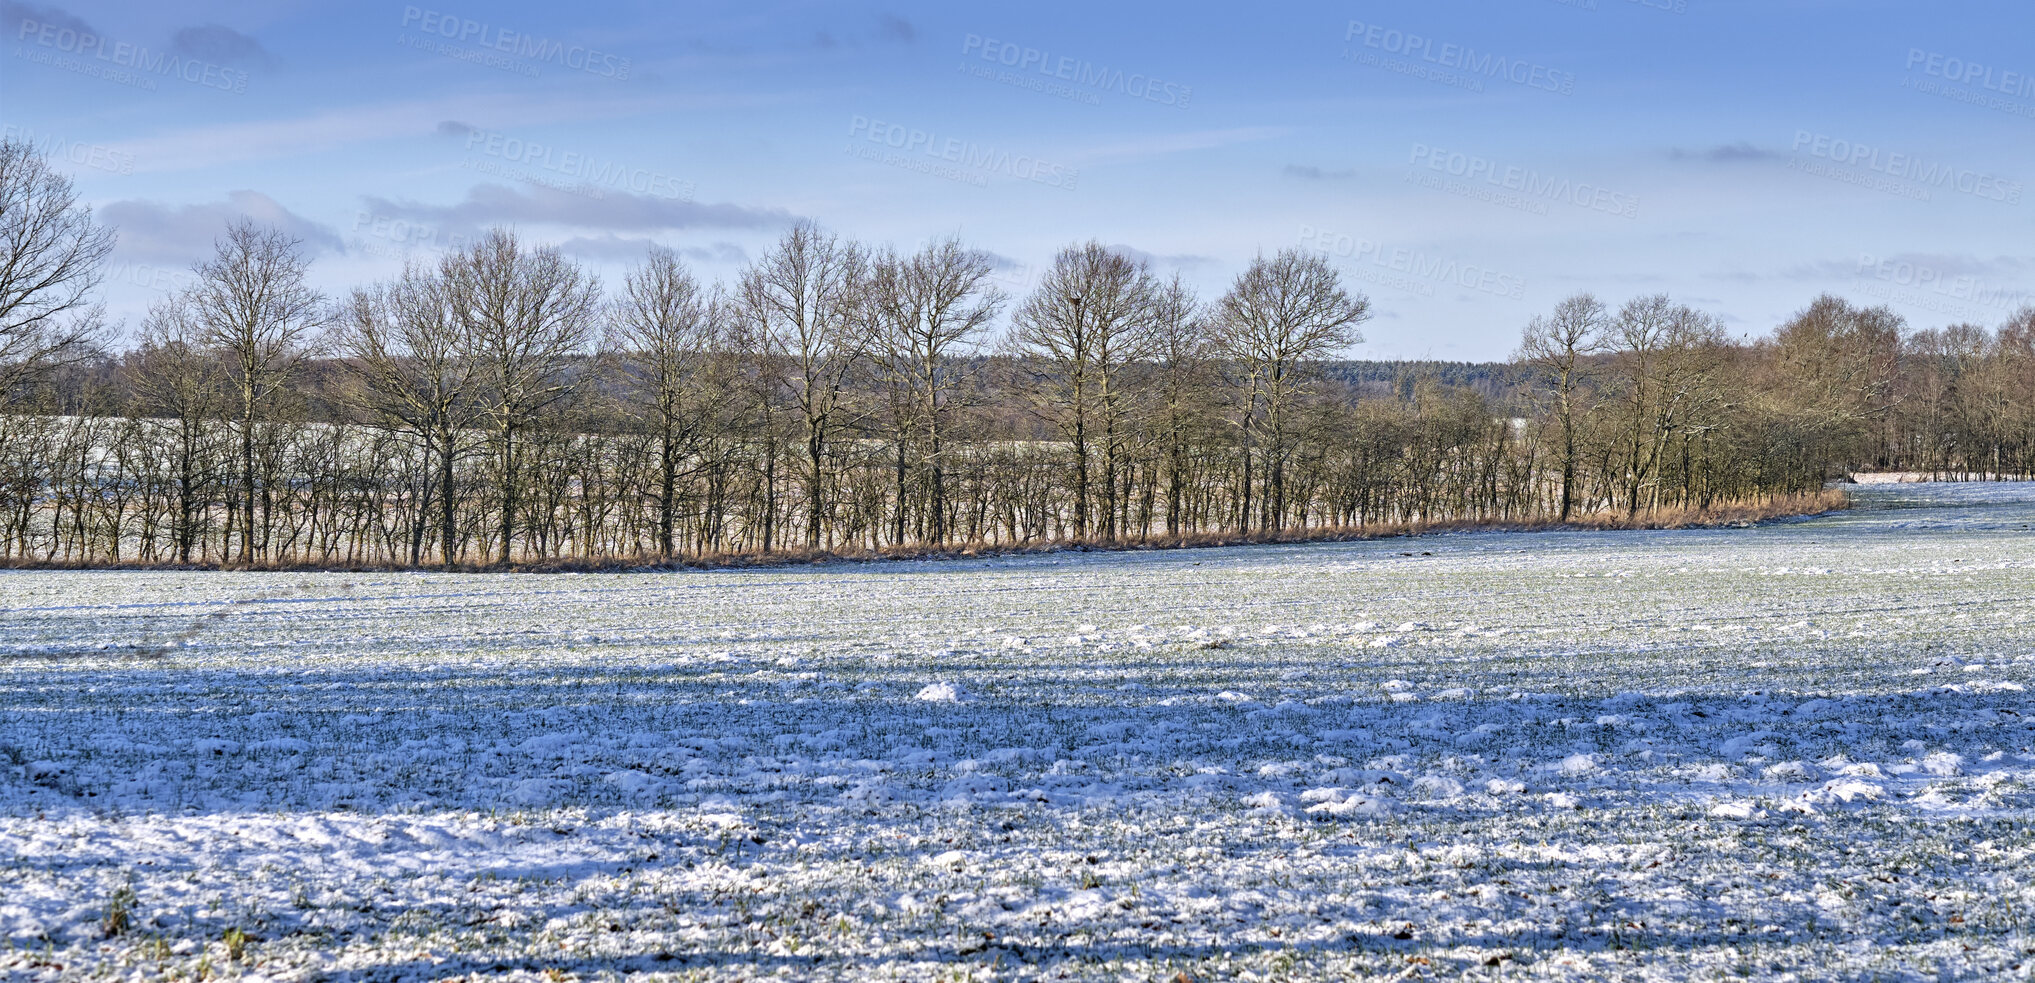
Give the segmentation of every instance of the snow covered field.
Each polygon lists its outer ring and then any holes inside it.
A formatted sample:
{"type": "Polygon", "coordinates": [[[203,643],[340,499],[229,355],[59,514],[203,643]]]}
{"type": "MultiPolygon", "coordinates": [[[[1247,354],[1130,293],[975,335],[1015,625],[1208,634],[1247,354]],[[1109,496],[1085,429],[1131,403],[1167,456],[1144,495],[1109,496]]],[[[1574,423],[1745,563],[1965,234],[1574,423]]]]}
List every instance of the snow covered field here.
{"type": "Polygon", "coordinates": [[[0,573],[0,974],[24,979],[184,975],[386,979],[520,973],[534,979],[651,971],[686,977],[1219,979],[1383,973],[1421,978],[2023,978],[2035,961],[2035,484],[1868,487],[1853,513],[1746,530],[1474,535],[1363,543],[655,575],[0,573]]]}

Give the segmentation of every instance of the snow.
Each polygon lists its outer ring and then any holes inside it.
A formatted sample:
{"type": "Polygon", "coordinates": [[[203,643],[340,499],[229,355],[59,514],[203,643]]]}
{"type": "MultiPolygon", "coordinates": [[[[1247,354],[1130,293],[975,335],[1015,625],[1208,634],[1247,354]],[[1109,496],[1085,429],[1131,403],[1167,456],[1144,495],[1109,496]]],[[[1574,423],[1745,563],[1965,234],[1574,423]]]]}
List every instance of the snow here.
{"type": "Polygon", "coordinates": [[[961,688],[950,682],[940,682],[926,685],[916,693],[915,698],[922,701],[933,702],[956,703],[962,702],[965,698],[964,692],[961,688]]]}
{"type": "Polygon", "coordinates": [[[1416,568],[1396,561],[1400,543],[1327,544],[741,571],[578,576],[0,572],[0,977],[411,979],[658,972],[681,978],[1195,979],[1356,976],[1677,979],[1727,977],[1943,979],[2026,975],[2035,852],[2035,485],[1900,484],[1866,487],[1854,512],[1743,530],[1456,535],[1416,568]],[[108,938],[108,911],[124,906],[131,927],[108,938]],[[245,959],[232,959],[227,930],[247,932],[245,959]]]}

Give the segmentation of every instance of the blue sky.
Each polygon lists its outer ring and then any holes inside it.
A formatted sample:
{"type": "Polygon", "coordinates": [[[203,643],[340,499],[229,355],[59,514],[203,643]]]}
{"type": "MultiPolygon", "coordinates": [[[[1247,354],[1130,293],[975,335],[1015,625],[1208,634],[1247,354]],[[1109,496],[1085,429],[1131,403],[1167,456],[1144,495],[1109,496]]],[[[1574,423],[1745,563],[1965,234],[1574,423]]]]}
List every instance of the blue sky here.
{"type": "Polygon", "coordinates": [[[1723,315],[1736,332],[1760,335],[1822,291],[1894,306],[1916,327],[2001,322],[2035,290],[2035,56],[2035,4],[1808,0],[1371,0],[1277,5],[1030,3],[968,9],[946,4],[726,3],[8,3],[0,47],[0,126],[46,145],[122,239],[105,287],[108,312],[132,326],[159,291],[176,286],[230,216],[248,214],[300,235],[328,292],[371,281],[499,222],[571,251],[615,283],[651,241],[679,248],[703,275],[727,280],[796,219],[901,249],[950,233],[997,256],[1004,289],[1022,294],[1058,247],[1088,237],[1142,252],[1214,297],[1253,255],[1295,246],[1326,251],[1374,307],[1358,357],[1502,358],[1529,317],[1581,289],[1613,301],[1659,291],[1723,315]]]}

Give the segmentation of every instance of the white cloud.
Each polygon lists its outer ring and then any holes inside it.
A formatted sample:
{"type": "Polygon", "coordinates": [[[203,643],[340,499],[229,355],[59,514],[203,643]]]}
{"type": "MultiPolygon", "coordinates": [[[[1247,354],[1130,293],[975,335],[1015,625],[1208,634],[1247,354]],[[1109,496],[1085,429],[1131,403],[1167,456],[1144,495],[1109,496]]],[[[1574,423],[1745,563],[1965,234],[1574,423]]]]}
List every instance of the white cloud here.
{"type": "Polygon", "coordinates": [[[269,196],[249,189],[230,192],[225,201],[180,205],[137,199],[115,201],[97,210],[97,218],[117,229],[117,254],[131,260],[179,264],[200,261],[211,254],[213,243],[231,221],[244,217],[278,229],[301,240],[308,255],[343,252],[344,246],[340,236],[329,227],[299,216],[269,196]]]}

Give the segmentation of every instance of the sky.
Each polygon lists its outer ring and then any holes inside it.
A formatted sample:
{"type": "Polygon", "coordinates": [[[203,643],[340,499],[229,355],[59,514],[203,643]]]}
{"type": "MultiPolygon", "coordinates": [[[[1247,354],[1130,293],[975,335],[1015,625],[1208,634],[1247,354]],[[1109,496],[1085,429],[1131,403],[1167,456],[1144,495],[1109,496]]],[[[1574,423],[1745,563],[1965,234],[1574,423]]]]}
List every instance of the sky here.
{"type": "Polygon", "coordinates": [[[1504,359],[1532,316],[1583,290],[1611,303],[1658,292],[1719,315],[1735,335],[1761,336],[1822,292],[1895,308],[1914,328],[2001,323],[2035,295],[2035,45],[2035,5],[2023,0],[1355,0],[1251,5],[1202,3],[600,3],[156,2],[43,4],[0,2],[0,130],[40,144],[119,239],[102,291],[110,319],[133,331],[152,302],[185,282],[230,219],[246,215],[299,237],[318,287],[336,297],[501,225],[577,257],[613,288],[653,242],[675,248],[702,277],[729,282],[793,223],[810,220],[842,235],[904,251],[949,234],[993,256],[1000,290],[1022,297],[1061,247],[1091,239],[1130,251],[1214,299],[1256,257],[1295,247],[1325,253],[1374,312],[1352,358],[1504,359]]]}

